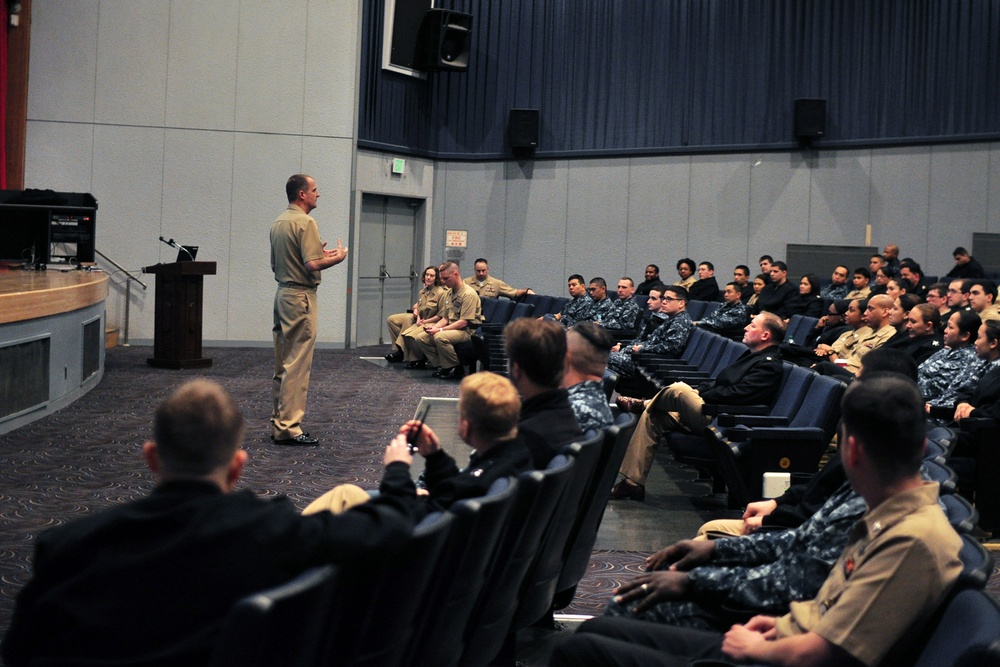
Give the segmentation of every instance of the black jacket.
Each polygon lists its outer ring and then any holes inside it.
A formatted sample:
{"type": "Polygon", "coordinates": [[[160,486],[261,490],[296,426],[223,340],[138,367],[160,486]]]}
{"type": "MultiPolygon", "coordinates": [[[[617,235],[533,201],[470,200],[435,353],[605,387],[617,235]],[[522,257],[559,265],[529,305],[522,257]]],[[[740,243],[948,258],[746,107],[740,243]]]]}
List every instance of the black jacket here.
{"type": "Polygon", "coordinates": [[[700,279],[694,283],[688,291],[690,300],[695,300],[719,302],[719,286],[716,278],[713,276],[705,279],[700,279]]]}
{"type": "Polygon", "coordinates": [[[775,344],[757,352],[748,352],[720,373],[715,380],[701,384],[698,388],[699,395],[706,404],[736,405],[769,404],[775,397],[781,382],[783,371],[780,349],[775,344]]]}
{"type": "Polygon", "coordinates": [[[794,296],[798,294],[797,287],[786,280],[783,284],[769,283],[762,290],[758,298],[756,305],[756,309],[757,313],[766,311],[774,313],[783,319],[788,319],[790,315],[788,302],[794,296]]]}
{"type": "Polygon", "coordinates": [[[560,388],[547,391],[523,401],[518,427],[520,436],[531,454],[533,464],[536,469],[543,469],[562,446],[582,439],[583,435],[569,402],[568,391],[560,388]]]}

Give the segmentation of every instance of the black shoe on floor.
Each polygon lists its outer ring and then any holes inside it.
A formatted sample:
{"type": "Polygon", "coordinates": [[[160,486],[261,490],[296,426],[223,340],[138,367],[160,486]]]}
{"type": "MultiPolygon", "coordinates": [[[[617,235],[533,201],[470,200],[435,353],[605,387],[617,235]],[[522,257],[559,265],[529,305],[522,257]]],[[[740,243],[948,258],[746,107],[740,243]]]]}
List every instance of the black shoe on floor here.
{"type": "Polygon", "coordinates": [[[318,445],[319,441],[305,432],[293,438],[275,439],[272,435],[272,440],[276,445],[291,446],[311,446],[318,445]]]}
{"type": "Polygon", "coordinates": [[[438,371],[432,376],[443,379],[461,379],[465,374],[461,365],[455,367],[445,369],[441,369],[438,371]]]}
{"type": "Polygon", "coordinates": [[[404,357],[403,351],[397,350],[390,352],[383,356],[388,362],[393,363],[398,363],[403,361],[404,357]]]}
{"type": "Polygon", "coordinates": [[[424,370],[427,368],[427,364],[426,360],[419,360],[417,361],[412,361],[404,363],[404,368],[409,369],[424,370]]]}

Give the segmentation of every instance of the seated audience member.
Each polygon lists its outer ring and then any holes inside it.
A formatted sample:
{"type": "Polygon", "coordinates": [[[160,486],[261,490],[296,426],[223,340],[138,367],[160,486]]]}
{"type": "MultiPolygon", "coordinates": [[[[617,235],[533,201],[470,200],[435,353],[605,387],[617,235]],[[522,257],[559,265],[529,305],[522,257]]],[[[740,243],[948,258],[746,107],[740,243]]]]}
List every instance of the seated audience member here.
{"type": "Polygon", "coordinates": [[[845,298],[849,300],[854,299],[863,299],[868,298],[873,295],[872,290],[869,285],[870,281],[870,274],[868,270],[863,267],[858,267],[853,274],[853,288],[847,294],[845,298]]]}
{"type": "Polygon", "coordinates": [[[799,315],[818,318],[822,316],[824,302],[817,286],[818,281],[814,274],[807,274],[800,279],[797,292],[792,294],[786,302],[786,306],[789,318],[794,315],[799,315]]]}
{"type": "Polygon", "coordinates": [[[959,310],[970,309],[969,304],[969,296],[972,285],[971,280],[967,279],[955,279],[950,282],[947,290],[949,311],[948,316],[959,310]]]}
{"type": "Polygon", "coordinates": [[[508,375],[519,393],[522,401],[520,420],[518,426],[520,436],[531,454],[535,468],[544,468],[563,445],[580,440],[584,436],[569,402],[567,390],[561,387],[567,348],[566,330],[550,320],[536,320],[521,318],[508,323],[504,330],[504,346],[508,361],[508,375]]]}
{"type": "Polygon", "coordinates": [[[734,269],[734,282],[738,285],[741,292],[741,299],[745,305],[754,293],[753,285],[750,279],[750,271],[748,266],[744,265],[737,265],[734,269]]]}
{"type": "Polygon", "coordinates": [[[898,276],[901,264],[899,258],[899,247],[894,244],[887,244],[883,250],[882,254],[885,264],[885,266],[894,272],[895,272],[898,276]]]}
{"type": "Polygon", "coordinates": [[[827,344],[819,343],[813,353],[819,360],[830,359],[847,358],[851,352],[861,339],[873,333],[872,329],[865,324],[864,318],[867,307],[867,301],[852,300],[849,304],[844,316],[844,323],[849,327],[833,344],[827,344]]]}
{"type": "Polygon", "coordinates": [[[820,292],[820,295],[824,300],[829,301],[844,299],[849,290],[848,281],[849,270],[846,266],[838,265],[834,270],[831,277],[831,283],[823,287],[820,292]]]}
{"type": "Polygon", "coordinates": [[[605,430],[615,422],[603,388],[603,373],[607,365],[608,357],[614,341],[608,333],[598,324],[589,322],[582,322],[576,324],[567,331],[567,347],[565,369],[562,385],[568,391],[570,405],[583,432],[605,430]]]}
{"type": "Polygon", "coordinates": [[[995,303],[997,292],[997,286],[992,280],[984,279],[972,279],[969,291],[969,307],[979,316],[982,321],[1000,320],[1000,309],[995,303]]]}
{"type": "Polygon", "coordinates": [[[989,321],[981,324],[975,345],[976,353],[982,364],[979,370],[980,379],[973,389],[967,389],[959,396],[954,415],[956,422],[968,418],[979,418],[1000,420],[1000,322],[989,321]]]}
{"type": "Polygon", "coordinates": [[[534,294],[535,292],[528,288],[514,288],[503,281],[489,275],[489,269],[487,260],[479,257],[474,264],[474,275],[466,278],[464,282],[468,285],[482,298],[497,298],[501,296],[511,299],[520,298],[527,294],[534,294]]]}
{"type": "Polygon", "coordinates": [[[985,273],[981,264],[971,256],[967,250],[963,247],[959,246],[953,252],[953,257],[955,264],[952,268],[946,275],[946,277],[967,279],[974,278],[981,278],[985,277],[985,273]]]}
{"type": "Polygon", "coordinates": [[[761,293],[770,280],[769,274],[761,274],[756,275],[752,284],[753,294],[747,299],[746,304],[751,310],[752,312],[756,312],[757,308],[757,303],[761,293]]]}
{"type": "Polygon", "coordinates": [[[851,301],[841,299],[833,302],[828,306],[826,315],[820,318],[813,330],[811,330],[802,344],[807,347],[815,348],[819,344],[831,345],[846,331],[851,328],[843,320],[851,301]]]}
{"type": "Polygon", "coordinates": [[[890,278],[886,284],[884,294],[893,300],[901,295],[908,292],[908,283],[901,278],[890,278]]]}
{"type": "Polygon", "coordinates": [[[687,290],[695,283],[697,279],[695,275],[696,269],[694,261],[688,257],[677,261],[676,270],[680,279],[672,284],[676,286],[682,287],[687,290]]]}
{"type": "Polygon", "coordinates": [[[975,386],[980,376],[976,374],[979,366],[974,345],[981,323],[974,313],[964,311],[951,316],[944,334],[944,347],[932,355],[918,367],[918,386],[927,404],[934,406],[947,406],[954,405],[959,394],[975,386]]]}
{"type": "Polygon", "coordinates": [[[532,469],[531,456],[524,443],[518,436],[518,422],[521,405],[517,390],[507,378],[484,371],[463,378],[459,389],[457,432],[460,438],[473,449],[468,465],[460,471],[454,458],[442,449],[439,438],[430,427],[415,420],[406,422],[386,449],[384,473],[378,495],[373,499],[359,487],[352,485],[341,485],[318,499],[305,510],[303,514],[356,506],[361,503],[380,504],[404,504],[417,522],[431,512],[448,510],[456,501],[485,495],[494,481],[532,469]],[[413,456],[410,447],[410,441],[425,460],[425,469],[422,477],[427,493],[419,495],[410,471],[413,456]]]}
{"type": "Polygon", "coordinates": [[[594,302],[587,294],[587,287],[582,276],[578,274],[572,274],[568,280],[568,291],[571,298],[559,313],[555,314],[552,318],[562,323],[566,328],[580,321],[592,321],[594,302]]]}
{"type": "Polygon", "coordinates": [[[909,293],[915,294],[924,301],[929,284],[924,277],[922,269],[918,263],[911,260],[901,262],[900,267],[900,278],[908,283],[905,290],[909,293]]]}
{"type": "Polygon", "coordinates": [[[869,270],[871,279],[869,286],[874,292],[876,285],[876,277],[879,270],[887,265],[881,254],[875,254],[870,259],[869,270]]]}
{"type": "Polygon", "coordinates": [[[417,360],[404,358],[404,348],[403,333],[414,327],[422,328],[427,325],[437,322],[441,317],[439,307],[447,290],[439,283],[437,266],[427,266],[424,271],[422,277],[423,286],[418,294],[418,300],[412,307],[410,312],[391,315],[387,317],[386,323],[392,347],[389,353],[385,355],[385,359],[391,363],[397,363],[402,361],[413,362],[417,360]]]}
{"type": "Polygon", "coordinates": [[[770,281],[761,291],[755,306],[756,312],[771,312],[786,320],[790,317],[788,303],[797,292],[796,287],[789,283],[787,279],[787,267],[784,262],[779,261],[772,263],[770,270],[770,281]]]}
{"type": "Polygon", "coordinates": [[[660,276],[660,271],[658,266],[654,264],[651,264],[646,267],[644,274],[645,280],[636,287],[635,294],[648,295],[651,287],[662,283],[660,276]]]}
{"type": "Polygon", "coordinates": [[[617,289],[617,299],[612,302],[612,307],[607,317],[600,322],[606,329],[614,331],[634,330],[639,323],[642,309],[633,296],[635,291],[632,279],[628,277],[624,277],[618,280],[617,289]]]}
{"type": "Polygon", "coordinates": [[[602,618],[588,621],[554,649],[551,666],[682,665],[695,658],[787,665],[854,664],[892,664],[892,651],[933,616],[962,572],[961,540],[938,505],[938,483],[926,482],[920,477],[925,428],[920,396],[910,380],[881,375],[852,384],[843,398],[840,440],[841,459],[852,487],[869,507],[813,600],[790,603],[791,611],[782,617],[758,616],[723,633],[657,625],[629,618],[602,618]]]}
{"type": "MultiPolygon", "coordinates": [[[[660,313],[666,317],[646,338],[648,328],[637,338],[624,344],[619,343],[614,346],[609,357],[608,367],[623,377],[633,377],[635,370],[633,355],[643,353],[647,354],[678,355],[683,351],[693,326],[691,319],[686,311],[687,293],[682,287],[672,286],[663,288],[663,295],[660,299],[660,313]]],[[[655,289],[650,295],[650,302],[655,293],[655,289]]]]}
{"type": "Polygon", "coordinates": [[[682,382],[676,382],[663,389],[648,401],[625,397],[619,398],[619,408],[641,414],[637,427],[630,441],[620,471],[623,477],[612,490],[611,498],[643,500],[645,493],[645,481],[661,436],[676,429],[695,434],[704,433],[712,418],[702,413],[702,407],[707,403],[725,405],[767,404],[776,395],[783,373],[779,345],[785,334],[784,323],[773,313],[760,313],[747,326],[743,341],[750,350],[720,373],[716,379],[703,383],[696,389],[682,382]]]}
{"type": "Polygon", "coordinates": [[[896,277],[896,274],[886,266],[883,266],[874,274],[872,280],[869,284],[871,291],[868,297],[878,294],[883,294],[887,293],[888,285],[889,281],[896,277]]]}
{"type": "Polygon", "coordinates": [[[603,324],[610,316],[614,309],[614,300],[610,299],[607,294],[607,285],[605,280],[601,277],[594,277],[587,288],[587,292],[593,303],[592,316],[592,320],[603,324]]]}
{"type": "Polygon", "coordinates": [[[699,327],[727,337],[732,337],[744,329],[749,320],[748,310],[741,300],[741,293],[737,284],[733,282],[726,285],[723,297],[723,304],[713,312],[693,324],[699,327]]]}
{"type": "Polygon", "coordinates": [[[231,605],[249,594],[284,583],[310,567],[329,563],[380,559],[409,534],[413,521],[399,502],[360,508],[337,515],[327,512],[303,517],[285,496],[266,499],[247,490],[234,491],[248,457],[243,447],[244,419],[231,397],[215,382],[192,379],[174,392],[155,410],[153,440],[143,444],[143,456],[157,483],[151,494],[44,531],[37,538],[33,561],[34,575],[17,596],[13,618],[1,648],[6,665],[207,665],[231,605]]]}
{"type": "Polygon", "coordinates": [[[871,333],[859,337],[857,342],[846,356],[840,358],[844,360],[843,365],[837,365],[827,361],[816,364],[815,369],[822,374],[841,378],[845,380],[853,379],[860,367],[862,357],[869,352],[880,347],[896,333],[895,329],[890,323],[890,314],[894,303],[885,295],[877,295],[869,300],[864,313],[864,320],[871,333]]]}
{"type": "Polygon", "coordinates": [[[908,313],[905,328],[909,336],[909,345],[902,348],[918,365],[924,362],[943,347],[943,337],[939,330],[939,316],[937,310],[928,304],[916,304],[908,313]]]}
{"type": "MultiPolygon", "coordinates": [[[[745,535],[753,533],[762,528],[795,528],[811,517],[847,479],[838,453],[834,452],[820,470],[810,478],[808,482],[792,485],[781,497],[748,503],[741,519],[721,519],[709,521],[701,526],[695,539],[704,539],[722,536],[745,535]]],[[[857,375],[858,379],[867,378],[882,373],[896,373],[916,382],[917,376],[917,365],[910,356],[898,350],[888,349],[883,346],[865,355],[857,375]]]]}
{"type": "Polygon", "coordinates": [[[695,300],[715,302],[719,301],[719,286],[714,274],[714,265],[710,262],[705,261],[698,265],[698,280],[692,284],[689,290],[689,300],[695,300]]]}
{"type": "Polygon", "coordinates": [[[942,333],[948,317],[950,317],[951,310],[948,304],[948,283],[944,282],[938,282],[930,285],[927,292],[926,301],[938,312],[939,330],[942,333]]]}
{"type": "Polygon", "coordinates": [[[426,358],[429,364],[438,368],[433,376],[445,379],[460,379],[464,373],[455,349],[458,345],[471,339],[471,333],[483,321],[480,298],[473,289],[462,281],[458,265],[453,262],[444,262],[438,270],[442,284],[451,291],[443,297],[443,317],[436,322],[425,325],[422,329],[411,328],[412,333],[403,334],[404,353],[408,359],[426,358]],[[415,345],[420,351],[415,353],[410,345],[415,345]]]}
{"type": "Polygon", "coordinates": [[[770,282],[770,270],[772,265],[774,261],[772,256],[766,254],[761,256],[758,261],[761,273],[767,276],[767,280],[765,282],[770,282]]]}

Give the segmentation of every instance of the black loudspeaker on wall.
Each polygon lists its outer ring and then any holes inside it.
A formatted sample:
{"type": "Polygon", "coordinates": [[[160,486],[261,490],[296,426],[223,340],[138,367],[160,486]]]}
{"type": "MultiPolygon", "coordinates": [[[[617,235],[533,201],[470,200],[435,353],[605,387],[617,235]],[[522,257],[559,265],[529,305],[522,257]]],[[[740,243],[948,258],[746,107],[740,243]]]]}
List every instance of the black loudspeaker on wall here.
{"type": "Polygon", "coordinates": [[[423,69],[430,70],[463,71],[468,69],[471,41],[472,14],[464,13],[445,9],[431,8],[424,16],[421,26],[418,42],[424,50],[423,69]]]}
{"type": "Polygon", "coordinates": [[[794,103],[794,136],[800,140],[805,141],[821,138],[825,135],[826,127],[826,99],[796,99],[794,103]]]}
{"type": "Polygon", "coordinates": [[[509,113],[508,132],[508,137],[511,148],[517,151],[531,152],[538,146],[539,136],[539,109],[511,109],[509,113]]]}

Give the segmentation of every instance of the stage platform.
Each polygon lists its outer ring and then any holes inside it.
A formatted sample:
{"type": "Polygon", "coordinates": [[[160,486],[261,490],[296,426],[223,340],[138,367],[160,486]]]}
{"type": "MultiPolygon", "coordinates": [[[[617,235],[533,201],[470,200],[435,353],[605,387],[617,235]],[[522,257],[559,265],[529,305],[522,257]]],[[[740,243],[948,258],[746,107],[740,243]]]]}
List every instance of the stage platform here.
{"type": "Polygon", "coordinates": [[[0,433],[5,433],[69,405],[100,382],[104,371],[105,304],[109,289],[109,278],[104,272],[0,270],[0,433]]]}

